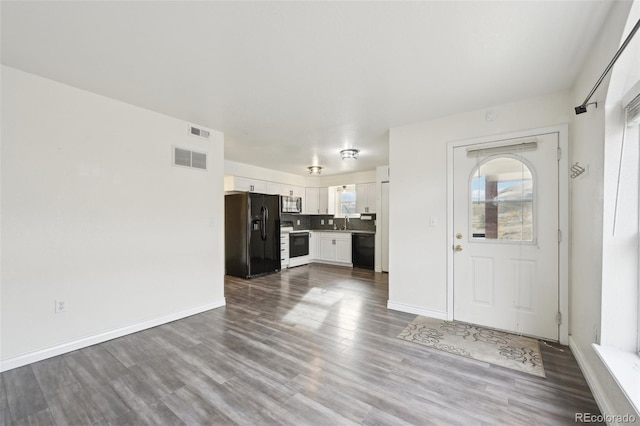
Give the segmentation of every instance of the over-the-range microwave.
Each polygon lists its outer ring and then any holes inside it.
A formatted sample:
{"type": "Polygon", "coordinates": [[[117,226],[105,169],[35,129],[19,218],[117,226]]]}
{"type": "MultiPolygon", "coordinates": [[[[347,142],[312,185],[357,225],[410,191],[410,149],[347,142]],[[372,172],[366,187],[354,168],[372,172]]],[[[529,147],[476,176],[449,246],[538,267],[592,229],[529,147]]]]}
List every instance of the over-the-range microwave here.
{"type": "Polygon", "coordinates": [[[302,213],[302,198],[300,197],[285,196],[281,196],[281,212],[286,213],[302,213]]]}

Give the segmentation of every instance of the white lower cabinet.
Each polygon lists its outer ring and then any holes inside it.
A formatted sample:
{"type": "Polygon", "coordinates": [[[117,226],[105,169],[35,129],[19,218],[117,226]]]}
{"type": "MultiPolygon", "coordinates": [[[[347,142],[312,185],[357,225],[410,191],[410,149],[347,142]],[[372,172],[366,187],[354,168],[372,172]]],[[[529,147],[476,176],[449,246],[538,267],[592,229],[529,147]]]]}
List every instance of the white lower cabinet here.
{"type": "Polygon", "coordinates": [[[281,234],[281,269],[289,268],[289,233],[285,232],[281,234]]]}
{"type": "Polygon", "coordinates": [[[335,239],[330,235],[325,234],[321,234],[320,239],[320,254],[317,260],[332,261],[336,261],[336,250],[335,239]]]}
{"type": "Polygon", "coordinates": [[[316,240],[316,246],[317,250],[315,260],[321,262],[345,264],[351,265],[352,261],[351,242],[351,233],[325,232],[314,232],[314,237],[316,240]]]}
{"type": "Polygon", "coordinates": [[[312,262],[318,259],[319,251],[319,234],[316,232],[310,231],[309,234],[309,253],[310,261],[312,262]]]}
{"type": "Polygon", "coordinates": [[[336,262],[352,264],[352,241],[351,234],[348,234],[347,238],[336,238],[336,262]]]}

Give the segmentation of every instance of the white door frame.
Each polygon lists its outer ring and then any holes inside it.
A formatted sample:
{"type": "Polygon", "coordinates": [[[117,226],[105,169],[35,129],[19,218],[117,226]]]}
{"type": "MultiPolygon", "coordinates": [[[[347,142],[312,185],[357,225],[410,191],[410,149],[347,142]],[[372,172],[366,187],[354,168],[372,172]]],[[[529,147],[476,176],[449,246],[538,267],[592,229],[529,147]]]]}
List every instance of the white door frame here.
{"type": "Polygon", "coordinates": [[[454,254],[453,203],[454,190],[453,185],[453,158],[454,148],[465,146],[518,138],[531,137],[542,134],[557,133],[561,155],[558,164],[559,178],[558,182],[559,212],[558,223],[561,237],[559,245],[558,258],[559,264],[558,275],[559,292],[558,296],[561,321],[559,328],[559,341],[566,346],[569,342],[569,303],[568,299],[569,289],[569,186],[568,169],[569,165],[568,144],[568,124],[557,125],[483,137],[449,142],[447,146],[447,320],[453,320],[454,314],[454,303],[453,296],[454,292],[453,269],[454,254]]]}

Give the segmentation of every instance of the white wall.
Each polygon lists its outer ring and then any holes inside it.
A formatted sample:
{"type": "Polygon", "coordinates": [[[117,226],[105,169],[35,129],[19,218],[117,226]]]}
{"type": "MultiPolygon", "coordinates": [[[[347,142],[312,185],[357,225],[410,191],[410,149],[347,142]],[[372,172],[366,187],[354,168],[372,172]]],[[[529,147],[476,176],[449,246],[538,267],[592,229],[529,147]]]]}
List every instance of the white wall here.
{"type": "Polygon", "coordinates": [[[307,178],[307,186],[315,186],[319,187],[338,186],[348,184],[356,184],[376,182],[376,173],[375,169],[370,171],[359,172],[344,174],[315,177],[307,178]]]}
{"type": "Polygon", "coordinates": [[[390,168],[392,172],[393,186],[390,196],[390,268],[389,306],[409,312],[444,317],[447,311],[447,236],[446,232],[447,214],[447,142],[506,133],[570,122],[572,110],[568,90],[539,97],[446,117],[390,130],[390,168]],[[487,111],[493,111],[497,116],[496,121],[486,121],[487,111]],[[436,218],[438,226],[429,227],[430,217],[436,218]]]}
{"type": "Polygon", "coordinates": [[[304,176],[274,170],[229,160],[224,160],[224,175],[229,175],[280,183],[284,183],[303,187],[311,185],[306,185],[306,177],[304,176]]]}
{"type": "Polygon", "coordinates": [[[1,169],[2,205],[1,316],[1,369],[8,369],[146,326],[224,304],[223,187],[223,134],[214,130],[211,142],[188,136],[185,122],[10,68],[2,67],[2,160],[1,169]],[[207,172],[171,166],[173,144],[208,152],[207,172]],[[54,314],[55,299],[65,300],[67,312],[54,314]]]}
{"type": "Polygon", "coordinates": [[[265,168],[229,160],[224,160],[224,174],[281,183],[306,187],[324,187],[348,184],[370,183],[376,181],[376,170],[368,171],[326,176],[310,176],[298,175],[265,168]]]}
{"type": "Polygon", "coordinates": [[[382,226],[382,215],[384,210],[382,201],[382,183],[385,182],[390,183],[390,169],[388,165],[383,166],[376,167],[376,224],[378,232],[376,232],[375,239],[375,257],[374,268],[376,272],[382,272],[382,250],[384,242],[382,238],[382,234],[379,227],[382,226]]]}

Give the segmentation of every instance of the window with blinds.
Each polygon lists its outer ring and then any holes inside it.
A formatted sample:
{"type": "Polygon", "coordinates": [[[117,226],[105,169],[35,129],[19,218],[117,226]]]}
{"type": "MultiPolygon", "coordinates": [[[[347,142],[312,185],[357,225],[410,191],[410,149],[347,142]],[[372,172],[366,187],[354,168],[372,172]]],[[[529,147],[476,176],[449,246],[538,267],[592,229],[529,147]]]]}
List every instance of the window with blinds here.
{"type": "Polygon", "coordinates": [[[640,124],[640,81],[638,81],[626,95],[622,99],[622,105],[625,111],[626,121],[627,126],[632,126],[640,124]]]}
{"type": "Polygon", "coordinates": [[[626,118],[627,126],[631,126],[640,124],[640,94],[639,94],[629,102],[625,109],[626,111],[626,118]]]}
{"type": "MultiPolygon", "coordinates": [[[[638,81],[630,91],[623,97],[622,104],[624,108],[625,117],[626,121],[625,136],[628,137],[630,142],[640,144],[640,81],[638,81]]],[[[636,337],[637,335],[636,346],[636,352],[640,355],[640,276],[637,277],[637,308],[636,312],[637,322],[636,337]]],[[[636,158],[636,165],[640,170],[640,164],[636,158]]],[[[639,213],[638,221],[640,229],[640,215],[639,213]]],[[[640,258],[638,258],[638,265],[640,265],[640,258]]],[[[640,199],[640,193],[637,198],[640,199]]],[[[638,254],[640,255],[640,248],[638,254]]]]}

